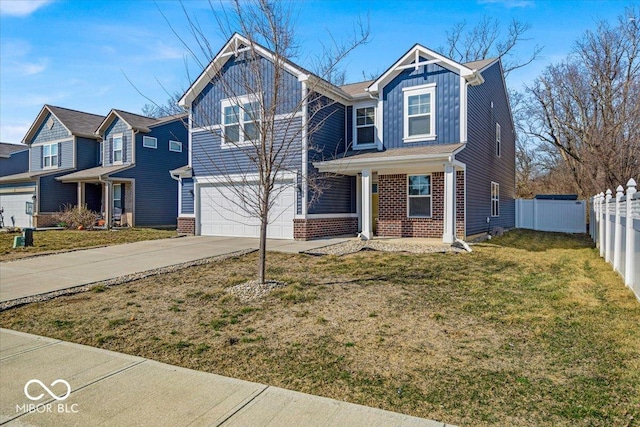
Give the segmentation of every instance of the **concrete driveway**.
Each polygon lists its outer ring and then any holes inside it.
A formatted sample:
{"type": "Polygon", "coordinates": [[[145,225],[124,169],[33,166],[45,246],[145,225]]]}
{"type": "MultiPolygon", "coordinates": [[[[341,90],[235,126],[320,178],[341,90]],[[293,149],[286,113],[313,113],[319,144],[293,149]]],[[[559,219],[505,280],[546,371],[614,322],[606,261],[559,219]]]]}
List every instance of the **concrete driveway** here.
{"type": "MultiPolygon", "coordinates": [[[[13,300],[107,280],[207,258],[258,248],[258,239],[250,238],[193,236],[189,237],[138,242],[30,258],[8,262],[3,262],[0,266],[0,303],[13,300]]],[[[270,238],[267,243],[267,250],[296,253],[348,240],[348,238],[333,238],[310,241],[276,240],[270,238]]]]}

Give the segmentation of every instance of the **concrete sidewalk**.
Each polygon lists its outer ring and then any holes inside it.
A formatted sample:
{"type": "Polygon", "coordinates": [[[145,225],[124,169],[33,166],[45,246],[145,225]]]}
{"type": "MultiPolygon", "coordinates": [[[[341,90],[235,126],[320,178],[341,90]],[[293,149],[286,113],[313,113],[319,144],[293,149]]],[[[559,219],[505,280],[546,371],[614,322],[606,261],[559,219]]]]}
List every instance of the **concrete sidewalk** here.
{"type": "MultiPolygon", "coordinates": [[[[250,249],[258,249],[259,239],[249,238],[193,236],[180,238],[145,241],[62,253],[0,263],[0,302],[12,300],[116,278],[178,264],[250,249]]],[[[271,239],[267,240],[267,250],[296,253],[348,240],[348,238],[333,238],[308,241],[279,240],[271,239]]]]}
{"type": "Polygon", "coordinates": [[[444,427],[442,423],[254,383],[168,365],[141,358],[4,329],[0,329],[0,424],[12,426],[34,425],[39,426],[187,426],[413,426],[444,427]],[[70,385],[70,394],[62,400],[68,389],[62,381],[52,385],[57,380],[64,380],[70,385]]]}

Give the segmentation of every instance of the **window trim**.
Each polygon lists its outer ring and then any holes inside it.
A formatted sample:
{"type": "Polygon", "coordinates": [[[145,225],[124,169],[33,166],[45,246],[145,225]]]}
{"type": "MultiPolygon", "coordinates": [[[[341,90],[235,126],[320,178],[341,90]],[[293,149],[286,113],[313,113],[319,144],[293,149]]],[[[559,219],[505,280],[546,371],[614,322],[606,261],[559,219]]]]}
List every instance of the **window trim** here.
{"type": "Polygon", "coordinates": [[[492,181],[491,184],[491,218],[495,218],[500,216],[500,187],[499,183],[492,181]],[[494,189],[496,190],[494,193],[494,189]]]}
{"type": "Polygon", "coordinates": [[[431,219],[433,216],[433,185],[432,174],[428,173],[422,174],[407,174],[406,179],[406,200],[407,218],[424,218],[431,219]],[[409,187],[410,177],[414,176],[422,176],[429,177],[429,195],[409,195],[409,187]],[[430,198],[430,210],[429,215],[411,215],[410,208],[410,198],[430,198]]]}
{"type": "MultiPolygon", "coordinates": [[[[428,84],[403,88],[403,141],[407,143],[419,141],[428,141],[435,140],[437,137],[435,130],[436,122],[435,118],[436,112],[436,84],[433,83],[428,84]],[[409,98],[413,96],[422,95],[425,94],[430,94],[430,113],[427,114],[430,116],[430,127],[431,131],[429,134],[409,135],[409,116],[408,112],[409,108],[409,98]]],[[[413,117],[428,115],[426,114],[414,115],[413,117]]]]}
{"type": "Polygon", "coordinates": [[[43,169],[57,169],[60,161],[59,158],[60,154],[58,148],[58,143],[53,143],[51,144],[43,144],[42,153],[42,161],[43,169]],[[56,155],[51,154],[51,151],[53,147],[55,147],[56,155]],[[47,167],[46,163],[46,159],[49,157],[50,163],[47,167]],[[45,155],[46,148],[49,148],[49,155],[45,155]],[[56,160],[57,161],[53,162],[54,155],[56,160]]]}
{"type": "Polygon", "coordinates": [[[177,152],[181,153],[183,150],[183,146],[182,142],[174,140],[169,140],[169,151],[172,152],[177,152]],[[172,143],[174,143],[178,145],[179,146],[179,150],[177,149],[172,149],[172,143]]]}
{"type": "Polygon", "coordinates": [[[117,134],[112,136],[112,148],[111,146],[113,165],[123,164],[124,160],[123,156],[124,152],[123,146],[124,144],[124,135],[122,134],[117,134]],[[116,150],[116,139],[120,139],[120,149],[116,150]],[[120,160],[116,160],[116,152],[120,151],[120,160]]]}
{"type": "MultiPolygon", "coordinates": [[[[257,103],[260,110],[262,110],[257,96],[250,94],[248,95],[240,96],[221,100],[221,120],[220,122],[221,148],[231,148],[247,146],[251,145],[255,141],[249,140],[245,140],[245,131],[244,131],[246,123],[254,123],[258,126],[260,126],[261,120],[254,121],[256,120],[244,121],[245,106],[248,104],[257,103]],[[225,136],[225,129],[227,125],[225,123],[225,113],[224,111],[226,107],[231,107],[233,106],[239,106],[239,112],[238,122],[239,130],[239,139],[237,143],[227,142],[225,136]]],[[[262,111],[260,111],[260,117],[262,120],[262,111]]]]}
{"type": "Polygon", "coordinates": [[[144,148],[157,149],[157,138],[155,137],[147,136],[143,136],[143,142],[142,144],[144,148]],[[151,144],[153,145],[148,145],[147,143],[148,141],[153,143],[151,144]]]}
{"type": "Polygon", "coordinates": [[[104,142],[102,141],[101,140],[98,144],[98,152],[99,150],[98,157],[98,163],[99,165],[103,165],[104,161],[103,156],[104,142]]]}
{"type": "Polygon", "coordinates": [[[370,149],[376,146],[377,142],[377,113],[378,115],[377,106],[377,102],[369,102],[365,103],[353,105],[352,112],[352,145],[353,149],[370,149]],[[374,108],[374,121],[373,125],[368,125],[365,127],[373,126],[374,134],[374,138],[373,142],[369,143],[359,143],[357,136],[358,127],[357,122],[357,109],[364,109],[367,108],[374,108]]]}
{"type": "Polygon", "coordinates": [[[501,157],[501,126],[500,124],[496,122],[496,126],[495,145],[495,153],[497,157],[501,157]]]}

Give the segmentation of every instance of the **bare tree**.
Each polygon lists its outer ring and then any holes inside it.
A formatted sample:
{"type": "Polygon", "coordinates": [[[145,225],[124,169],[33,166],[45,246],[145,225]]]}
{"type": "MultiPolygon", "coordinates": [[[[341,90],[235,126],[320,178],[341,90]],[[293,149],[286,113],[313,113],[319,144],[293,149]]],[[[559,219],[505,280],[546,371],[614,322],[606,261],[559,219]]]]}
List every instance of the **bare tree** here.
{"type": "Polygon", "coordinates": [[[186,111],[178,105],[178,102],[182,96],[182,93],[178,92],[172,93],[164,104],[159,104],[155,102],[151,101],[143,105],[141,109],[141,114],[147,117],[157,118],[162,117],[184,113],[186,111]]]}
{"type": "Polygon", "coordinates": [[[526,66],[538,58],[543,48],[537,45],[533,49],[531,53],[524,59],[519,58],[514,52],[514,48],[521,43],[531,39],[525,38],[525,34],[531,26],[515,19],[511,21],[504,36],[501,27],[500,21],[496,18],[485,16],[470,29],[465,21],[455,24],[452,29],[446,32],[448,44],[440,49],[445,55],[459,62],[467,62],[500,57],[502,60],[505,76],[514,70],[526,66]]]}
{"type": "Polygon", "coordinates": [[[571,55],[561,63],[549,66],[528,90],[530,97],[530,122],[528,133],[557,151],[581,196],[589,196],[604,187],[613,188],[640,174],[640,62],[638,56],[640,52],[640,35],[638,10],[629,7],[614,26],[606,22],[600,22],[595,31],[587,31],[577,43],[571,55]]]}
{"type": "Polygon", "coordinates": [[[327,79],[335,77],[338,64],[354,49],[367,41],[369,34],[368,26],[360,25],[350,38],[334,44],[321,67],[319,76],[308,72],[292,80],[292,69],[299,69],[288,59],[295,56],[297,49],[293,20],[293,3],[273,0],[233,0],[230,6],[211,7],[211,11],[223,36],[236,41],[229,58],[218,65],[212,61],[217,55],[205,33],[194,18],[185,11],[191,35],[197,48],[180,37],[185,47],[196,60],[202,56],[206,59],[200,63],[214,91],[219,91],[229,103],[221,106],[220,101],[196,103],[192,105],[192,127],[207,130],[213,137],[228,148],[225,156],[207,150],[196,150],[197,141],[192,141],[194,152],[205,153],[192,161],[204,166],[234,194],[234,210],[242,212],[248,222],[251,218],[260,220],[258,282],[265,283],[267,229],[276,199],[286,188],[284,176],[295,176],[292,184],[307,194],[320,196],[324,182],[311,174],[300,174],[300,150],[322,151],[322,147],[303,146],[322,125],[327,118],[323,112],[332,101],[319,93],[337,89],[327,79]],[[297,89],[299,80],[303,80],[302,93],[297,89]]]}

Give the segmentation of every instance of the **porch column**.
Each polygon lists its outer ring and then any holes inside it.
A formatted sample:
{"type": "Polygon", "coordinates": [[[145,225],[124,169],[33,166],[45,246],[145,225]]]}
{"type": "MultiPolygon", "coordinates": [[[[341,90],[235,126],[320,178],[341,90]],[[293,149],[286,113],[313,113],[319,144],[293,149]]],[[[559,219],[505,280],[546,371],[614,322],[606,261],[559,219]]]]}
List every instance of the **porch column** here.
{"type": "Polygon", "coordinates": [[[85,202],[84,200],[84,196],[85,184],[82,182],[78,182],[77,185],[77,192],[78,210],[81,211],[83,206],[85,202]]]}
{"type": "Polygon", "coordinates": [[[444,182],[444,219],[443,242],[446,243],[453,243],[455,240],[456,218],[456,192],[455,183],[456,173],[454,165],[447,164],[445,165],[444,182]]]}
{"type": "Polygon", "coordinates": [[[361,176],[356,176],[356,212],[358,219],[358,230],[362,230],[362,181],[361,176]]]}
{"type": "Polygon", "coordinates": [[[110,181],[104,182],[104,198],[105,224],[108,230],[111,228],[112,208],[112,185],[110,181]]]}
{"type": "Polygon", "coordinates": [[[362,205],[361,211],[362,235],[366,240],[370,240],[372,237],[372,222],[371,224],[372,210],[371,185],[372,184],[371,169],[366,168],[361,171],[361,183],[362,205]]]}

